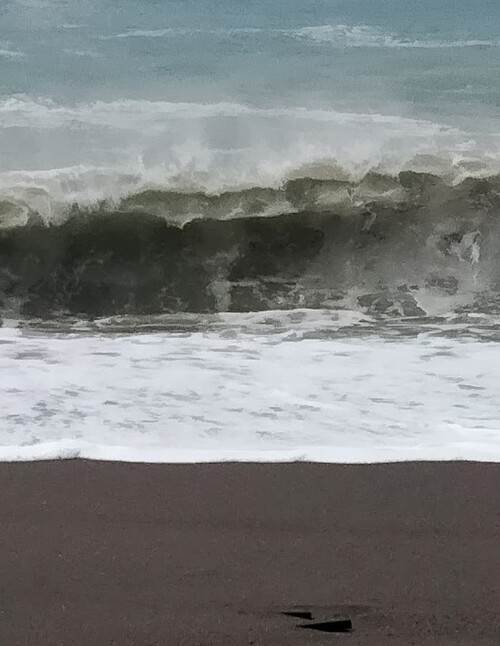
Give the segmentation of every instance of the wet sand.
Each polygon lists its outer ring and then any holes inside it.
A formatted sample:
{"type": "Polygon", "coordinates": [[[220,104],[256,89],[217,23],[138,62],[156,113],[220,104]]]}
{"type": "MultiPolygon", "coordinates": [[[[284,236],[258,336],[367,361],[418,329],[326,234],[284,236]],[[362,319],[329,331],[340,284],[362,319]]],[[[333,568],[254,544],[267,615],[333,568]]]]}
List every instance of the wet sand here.
{"type": "Polygon", "coordinates": [[[245,644],[276,646],[451,644],[472,645],[500,644],[500,465],[467,463],[419,463],[355,466],[297,464],[279,465],[140,465],[76,461],[0,464],[0,643],[4,646],[237,646],[245,644]],[[317,619],[350,616],[354,629],[350,634],[323,633],[296,627],[303,622],[280,614],[295,609],[310,610],[317,619]]]}

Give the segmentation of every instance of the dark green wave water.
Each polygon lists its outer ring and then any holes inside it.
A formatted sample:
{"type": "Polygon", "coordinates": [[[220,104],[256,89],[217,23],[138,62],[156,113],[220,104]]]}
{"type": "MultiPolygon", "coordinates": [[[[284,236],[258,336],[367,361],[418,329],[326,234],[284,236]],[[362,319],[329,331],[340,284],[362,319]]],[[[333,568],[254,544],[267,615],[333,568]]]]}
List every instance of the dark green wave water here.
{"type": "Polygon", "coordinates": [[[406,172],[396,177],[369,175],[358,183],[301,179],[289,182],[280,189],[257,188],[215,196],[151,190],[130,196],[118,204],[103,203],[92,208],[73,205],[58,224],[45,224],[35,212],[30,212],[25,226],[8,227],[9,214],[21,206],[5,199],[0,205],[4,228],[0,230],[0,301],[5,315],[45,317],[67,314],[92,317],[120,314],[183,312],[254,311],[270,309],[315,308],[357,308],[378,315],[419,316],[443,309],[496,309],[500,290],[500,178],[469,179],[452,187],[436,176],[406,172]]]}

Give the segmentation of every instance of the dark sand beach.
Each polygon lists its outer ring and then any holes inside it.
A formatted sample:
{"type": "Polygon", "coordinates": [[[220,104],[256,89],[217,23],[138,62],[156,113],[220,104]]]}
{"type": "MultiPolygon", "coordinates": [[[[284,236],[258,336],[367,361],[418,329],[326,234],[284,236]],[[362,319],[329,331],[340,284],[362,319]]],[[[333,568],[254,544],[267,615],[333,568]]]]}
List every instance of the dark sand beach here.
{"type": "Polygon", "coordinates": [[[335,645],[430,644],[491,645],[500,643],[500,465],[468,463],[416,463],[357,466],[296,464],[278,465],[140,465],[76,461],[0,464],[1,518],[0,549],[0,643],[5,646],[143,646],[335,645]],[[317,619],[350,616],[354,629],[351,634],[331,634],[298,628],[300,621],[279,613],[296,608],[310,610],[317,619]]]}

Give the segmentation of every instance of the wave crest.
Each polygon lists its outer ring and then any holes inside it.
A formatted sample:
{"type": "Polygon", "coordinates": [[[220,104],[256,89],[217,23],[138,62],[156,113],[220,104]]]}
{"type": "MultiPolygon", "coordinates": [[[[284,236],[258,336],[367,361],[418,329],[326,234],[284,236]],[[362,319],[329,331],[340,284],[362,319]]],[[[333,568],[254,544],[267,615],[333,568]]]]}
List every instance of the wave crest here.
{"type": "Polygon", "coordinates": [[[50,222],[70,203],[90,204],[102,199],[118,201],[123,197],[146,189],[217,193],[257,186],[277,188],[288,180],[305,177],[356,182],[369,173],[396,175],[403,170],[434,173],[455,184],[472,175],[493,175],[500,172],[500,140],[491,133],[470,133],[429,121],[392,116],[296,108],[262,108],[233,103],[199,104],[130,100],[69,105],[23,97],[11,97],[0,102],[0,148],[0,194],[3,199],[22,200],[50,222]]]}

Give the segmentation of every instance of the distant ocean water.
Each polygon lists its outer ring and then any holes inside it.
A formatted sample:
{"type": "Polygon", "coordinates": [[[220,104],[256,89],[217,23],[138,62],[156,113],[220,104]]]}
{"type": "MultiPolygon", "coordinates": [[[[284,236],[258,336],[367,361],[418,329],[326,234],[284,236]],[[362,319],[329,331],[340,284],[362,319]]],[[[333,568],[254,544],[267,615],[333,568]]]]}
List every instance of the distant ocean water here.
{"type": "Polygon", "coordinates": [[[5,412],[0,437],[0,460],[70,455],[124,459],[324,459],[328,461],[433,458],[499,459],[500,401],[494,395],[500,302],[500,85],[500,6],[497,1],[315,0],[308,2],[211,0],[4,0],[0,7],[0,308],[5,328],[0,344],[0,397],[5,412]],[[102,379],[112,391],[102,402],[91,382],[102,379]],[[237,401],[231,407],[215,395],[211,384],[237,401]],[[280,388],[261,390],[269,370],[280,388]],[[136,346],[147,353],[147,361],[134,354],[136,346]],[[409,401],[405,392],[420,384],[409,401]]]}

